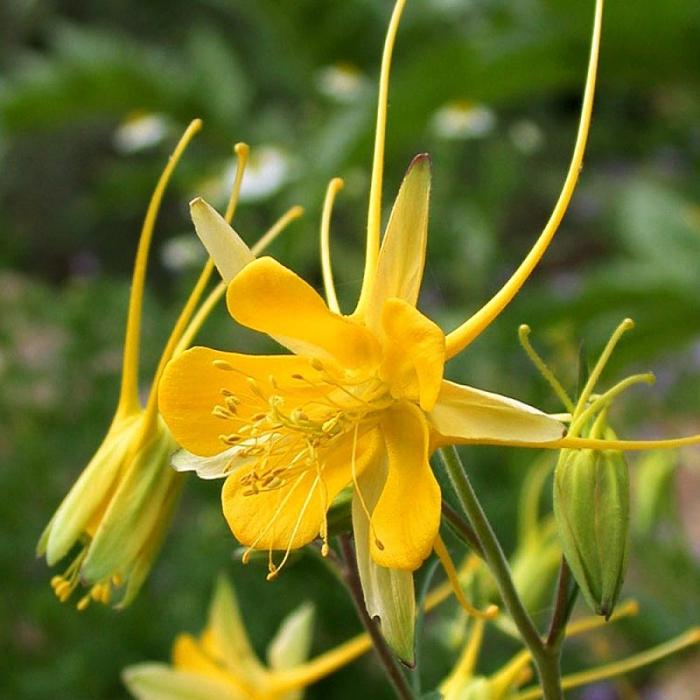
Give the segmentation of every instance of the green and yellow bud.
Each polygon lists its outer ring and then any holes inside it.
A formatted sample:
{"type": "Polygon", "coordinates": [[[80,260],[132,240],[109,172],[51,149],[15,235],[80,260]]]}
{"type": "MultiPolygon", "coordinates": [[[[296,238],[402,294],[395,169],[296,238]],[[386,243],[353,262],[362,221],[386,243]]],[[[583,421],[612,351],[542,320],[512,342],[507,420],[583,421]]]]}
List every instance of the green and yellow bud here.
{"type": "Polygon", "coordinates": [[[629,521],[629,481],[627,464],[622,452],[611,450],[584,450],[562,450],[554,474],[554,512],[563,552],[576,581],[587,603],[595,612],[608,618],[612,614],[620,592],[625,573],[627,560],[629,521]]]}
{"type": "Polygon", "coordinates": [[[52,566],[78,548],[65,572],[52,578],[52,586],[60,601],[67,601],[80,584],[88,590],[77,602],[78,609],[85,609],[91,600],[123,607],[132,601],[145,579],[170,524],[174,508],[183,483],[183,477],[170,467],[170,458],[176,446],[161,419],[146,422],[146,415],[142,412],[134,416],[115,420],[102,445],[59,507],[43,533],[37,548],[37,555],[46,557],[47,563],[52,566]]]}

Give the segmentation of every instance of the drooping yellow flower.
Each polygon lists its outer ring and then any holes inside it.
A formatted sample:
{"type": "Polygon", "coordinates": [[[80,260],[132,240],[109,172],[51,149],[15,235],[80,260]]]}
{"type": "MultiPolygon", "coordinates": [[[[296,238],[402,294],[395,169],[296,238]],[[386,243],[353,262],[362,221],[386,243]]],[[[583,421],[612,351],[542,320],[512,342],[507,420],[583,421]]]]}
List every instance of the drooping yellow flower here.
{"type": "MultiPolygon", "coordinates": [[[[160,178],[151,200],[140,236],[132,281],[125,338],[121,384],[117,408],[108,432],[94,456],[60,505],[41,536],[36,552],[52,567],[77,547],[78,551],[64,573],[53,577],[51,584],[58,598],[66,602],[81,583],[89,590],[76,604],[82,611],[92,600],[124,607],[132,601],[145,579],[170,524],[174,508],[183,483],[182,476],[170,468],[170,459],[177,446],[158,411],[156,388],[167,361],[186,347],[213,306],[226,289],[222,282],[209,296],[198,312],[194,313],[214,268],[211,259],[205,266],[167,341],[145,407],[139,399],[138,378],[142,305],[148,256],[156,219],[167,184],[185,148],[201,126],[201,120],[194,120],[183,135],[160,178]]],[[[226,217],[229,222],[233,216],[247,157],[247,145],[237,144],[238,170],[226,217]]],[[[299,215],[299,208],[294,208],[260,240],[254,250],[259,250],[269,243],[291,219],[299,215]]],[[[232,275],[235,270],[228,265],[226,272],[232,275]]]]}
{"type": "MultiPolygon", "coordinates": [[[[133,599],[145,578],[166,531],[183,480],[169,468],[169,458],[175,443],[158,413],[154,392],[144,409],[138,397],[138,373],[142,304],[147,262],[155,223],[165,189],[179,159],[190,140],[201,127],[201,121],[194,120],[178,144],[156,187],[148,209],[139,241],[130,295],[119,400],[111,426],[96,453],[57,510],[41,536],[36,552],[52,566],[65,557],[78,545],[79,551],[63,575],[54,576],[51,583],[58,598],[65,602],[81,583],[89,590],[78,602],[78,608],[83,609],[93,600],[107,604],[115,602],[124,607],[133,599]],[[119,590],[119,600],[114,600],[114,590],[119,590]]],[[[208,280],[208,272],[199,281],[178,325],[183,327],[208,280]]],[[[173,354],[166,348],[162,364],[173,354]]],[[[172,337],[170,351],[178,338],[172,337]]]]}

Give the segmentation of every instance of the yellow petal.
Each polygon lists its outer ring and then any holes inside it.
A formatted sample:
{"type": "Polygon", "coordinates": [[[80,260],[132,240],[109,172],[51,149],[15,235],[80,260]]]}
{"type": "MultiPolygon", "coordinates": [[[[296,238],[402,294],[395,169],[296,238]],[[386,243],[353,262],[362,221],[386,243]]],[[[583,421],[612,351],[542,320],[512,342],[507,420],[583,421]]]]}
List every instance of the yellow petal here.
{"type": "Polygon", "coordinates": [[[190,204],[190,212],[197,234],[217,268],[224,281],[230,282],[240,270],[256,258],[237,233],[216,210],[201,198],[196,198],[190,204]]]}
{"type": "Polygon", "coordinates": [[[429,198],[431,173],[429,156],[422,154],[414,158],[404,178],[392,210],[380,251],[370,297],[362,312],[363,317],[370,328],[377,331],[381,324],[382,308],[387,299],[397,297],[415,306],[419,294],[424,268],[427,242],[429,198]]]}
{"type": "Polygon", "coordinates": [[[187,450],[201,456],[211,456],[221,452],[228,447],[218,436],[235,432],[240,423],[224,419],[212,413],[216,406],[224,403],[222,389],[242,398],[237,415],[244,422],[260,411],[266,412],[269,406],[264,397],[275,392],[268,381],[271,374],[280,383],[295,383],[291,378],[292,374],[308,372],[309,367],[308,360],[291,356],[255,356],[223,352],[203,347],[195,347],[183,353],[169,363],[159,384],[159,409],[176,441],[187,450]],[[262,396],[255,394],[251,388],[249,378],[261,389],[262,396]]]}
{"type": "Polygon", "coordinates": [[[456,384],[448,381],[443,381],[438,400],[428,418],[434,432],[433,439],[437,445],[472,442],[482,439],[509,442],[548,442],[559,439],[564,434],[564,427],[559,421],[528,405],[507,397],[473,388],[456,384]]]}
{"type": "MultiPolygon", "coordinates": [[[[222,491],[222,503],[224,514],[234,535],[242,544],[259,549],[293,549],[303,546],[318,536],[326,510],[339,491],[352,480],[353,434],[347,434],[340,437],[319,454],[320,472],[312,466],[302,472],[294,471],[280,487],[251,494],[248,487],[242,482],[255,467],[242,470],[228,477],[222,491]]],[[[362,472],[376,451],[378,443],[376,430],[358,438],[355,454],[357,474],[362,472]]],[[[290,455],[290,460],[296,455],[290,455]]]]}
{"type": "Polygon", "coordinates": [[[445,361],[445,337],[440,328],[406,301],[396,298],[390,298],[384,304],[382,314],[384,357],[381,369],[382,377],[389,383],[392,395],[397,398],[419,399],[421,408],[425,411],[430,411],[433,407],[440,391],[445,361]]]}
{"type": "MultiPolygon", "coordinates": [[[[178,670],[199,674],[213,681],[218,681],[223,685],[228,685],[231,691],[245,693],[249,690],[249,686],[230,673],[224,670],[209,656],[205,652],[196,639],[187,634],[180,634],[173,643],[172,658],[173,666],[178,670]]],[[[241,697],[248,697],[244,693],[241,697]]]]}
{"type": "Polygon", "coordinates": [[[402,402],[387,410],[381,425],[388,457],[388,470],[386,483],[372,515],[371,524],[375,536],[371,542],[371,554],[375,562],[381,566],[409,571],[417,569],[432,550],[434,541],[439,529],[441,496],[439,486],[431,470],[428,459],[428,427],[423,414],[416,406],[407,402],[402,402]]]}
{"type": "Polygon", "coordinates": [[[258,331],[266,333],[297,354],[338,361],[344,367],[355,368],[375,363],[378,356],[378,348],[374,337],[360,324],[329,310],[322,298],[313,288],[293,272],[273,259],[265,256],[246,266],[234,279],[228,287],[227,301],[230,314],[241,324],[258,331]]]}

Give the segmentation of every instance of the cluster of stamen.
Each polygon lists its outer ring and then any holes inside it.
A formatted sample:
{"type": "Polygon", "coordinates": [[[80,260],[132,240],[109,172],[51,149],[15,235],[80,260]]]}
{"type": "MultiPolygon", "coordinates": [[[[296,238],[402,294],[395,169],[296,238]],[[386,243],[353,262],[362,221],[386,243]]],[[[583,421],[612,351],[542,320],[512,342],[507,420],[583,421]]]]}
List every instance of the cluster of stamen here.
{"type": "MultiPolygon", "coordinates": [[[[61,603],[65,603],[82,582],[80,575],[81,566],[87,554],[89,542],[83,544],[79,553],[72,561],[63,574],[52,577],[50,584],[56,596],[61,603]]],[[[80,611],[85,610],[93,600],[108,606],[111,602],[113,590],[120,587],[123,582],[119,575],[114,575],[108,578],[92,585],[84,595],[77,601],[76,608],[80,611]]]]}
{"type": "MultiPolygon", "coordinates": [[[[221,389],[222,402],[213,408],[212,414],[237,426],[233,432],[219,435],[220,439],[227,447],[237,447],[235,456],[231,458],[230,468],[241,459],[253,459],[255,465],[240,478],[245,497],[284,488],[287,492],[265,528],[248,548],[243,561],[268,532],[294,491],[309,472],[316,477],[299,515],[281,564],[275,565],[269,552],[269,578],[274,578],[287,559],[295,536],[316,489],[320,489],[324,516],[320,531],[323,555],[329,552],[326,511],[328,507],[326,485],[324,480],[325,458],[340,437],[354,434],[356,442],[359,431],[375,422],[379,413],[391,403],[385,383],[373,376],[354,377],[345,372],[340,378],[337,372],[326,368],[319,360],[309,360],[309,372],[293,374],[284,379],[270,375],[265,381],[245,375],[247,391],[235,393],[225,388],[221,389]]],[[[214,360],[216,369],[242,373],[226,361],[214,360]]]]}

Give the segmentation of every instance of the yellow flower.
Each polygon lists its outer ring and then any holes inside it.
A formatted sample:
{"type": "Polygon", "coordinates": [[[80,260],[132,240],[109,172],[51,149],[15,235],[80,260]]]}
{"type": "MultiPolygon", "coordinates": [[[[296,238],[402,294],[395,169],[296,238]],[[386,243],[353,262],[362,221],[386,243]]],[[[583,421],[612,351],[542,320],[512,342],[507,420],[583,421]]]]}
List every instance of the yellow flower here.
{"type": "MultiPolygon", "coordinates": [[[[327,511],[336,495],[349,484],[353,486],[353,521],[359,568],[368,612],[381,618],[384,635],[406,661],[412,658],[413,583],[411,572],[418,568],[436,544],[440,519],[441,492],[428,462],[432,452],[441,445],[474,443],[536,447],[646,448],[650,443],[563,438],[564,426],[558,420],[513,399],[445,380],[444,363],[467,347],[496,318],[518,292],[547,249],[565,213],[580,172],[591,116],[602,21],[602,0],[598,0],[580,123],[570,167],[553,213],[532,249],[505,285],[474,315],[447,335],[416,308],[425,261],[430,183],[430,160],[421,154],[412,161],[396,198],[382,240],[381,211],[384,147],[391,54],[405,0],[396,2],[386,40],[380,76],[376,135],[370,188],[364,277],[358,302],[352,314],[342,315],[333,284],[328,243],[332,205],[343,182],[335,178],[328,187],[321,223],[321,253],[326,300],[296,274],[270,257],[253,260],[225,222],[203,200],[194,201],[191,215],[214,260],[235,260],[241,271],[232,278],[227,291],[228,311],[238,323],[272,337],[293,354],[253,356],[201,347],[192,348],[169,363],[159,387],[159,408],[175,439],[184,449],[173,462],[177,470],[194,470],[203,478],[227,477],[222,490],[223,512],[236,538],[250,549],[269,550],[269,578],[274,578],[293,550],[321,537],[324,552],[328,550],[327,511]],[[282,550],[281,561],[273,561],[272,550],[282,550]]],[[[698,442],[697,437],[654,444],[667,447],[698,442]]]]}
{"type": "MultiPolygon", "coordinates": [[[[138,372],[142,303],[148,255],[156,219],[164,191],[178,161],[192,137],[201,127],[201,121],[191,123],[178,144],[156,187],[148,209],[139,241],[130,295],[119,400],[112,423],[100,447],[59,507],[41,536],[36,552],[52,566],[69,554],[77,544],[79,550],[63,575],[54,576],[51,583],[58,598],[65,602],[81,582],[89,590],[78,602],[78,608],[83,609],[93,600],[107,604],[112,602],[115,589],[120,589],[119,607],[123,607],[133,599],[144,580],[167,529],[182,483],[181,477],[169,468],[169,458],[176,445],[158,413],[154,391],[144,409],[138,397],[138,372]]],[[[182,327],[208,280],[201,278],[180,320],[182,327]]],[[[172,354],[172,348],[181,333],[172,338],[161,362],[162,366],[172,354]]]]}
{"type": "Polygon", "coordinates": [[[267,650],[267,666],[260,662],[252,648],[244,627],[233,589],[223,576],[218,582],[210,610],[207,627],[197,639],[186,633],[179,635],[174,642],[172,653],[172,666],[155,663],[145,663],[124,669],[123,679],[131,693],[140,700],[295,700],[301,697],[302,691],[295,688],[276,689],[277,677],[300,666],[307,658],[310,648],[314,614],[313,608],[309,603],[304,604],[284,620],[267,650]]]}
{"type": "MultiPolygon", "coordinates": [[[[443,376],[445,362],[466,347],[510,301],[545,250],[571,196],[580,165],[591,112],[600,23],[598,12],[579,135],[563,195],[546,229],[515,275],[480,311],[448,336],[416,308],[424,265],[427,239],[430,162],[425,154],[415,157],[401,186],[380,245],[381,191],[389,66],[403,1],[398,1],[391,21],[382,65],[373,173],[371,182],[365,272],[358,305],[351,315],[341,315],[333,286],[328,251],[330,212],[340,181],[331,181],[322,222],[323,268],[328,303],[295,273],[268,257],[249,262],[227,287],[229,313],[242,325],[268,334],[295,354],[256,357],[197,346],[169,363],[160,386],[160,410],[177,441],[188,451],[175,461],[179,469],[195,469],[204,477],[228,476],[223,489],[223,510],[236,537],[251,548],[290,551],[320,536],[326,541],[326,511],[336,494],[349,483],[355,486],[355,528],[367,532],[357,543],[368,548],[373,562],[391,570],[414,571],[431,552],[440,521],[440,491],[428,461],[433,450],[443,444],[480,442],[553,444],[564,434],[561,422],[513,399],[447,381],[443,376]]],[[[192,211],[198,230],[211,230],[210,239],[234,238],[201,202],[192,211]]],[[[270,562],[272,576],[279,566],[270,562]]]]}
{"type": "MultiPolygon", "coordinates": [[[[78,551],[64,573],[53,577],[52,586],[60,601],[67,601],[80,583],[89,589],[76,606],[82,610],[93,600],[107,604],[115,601],[122,608],[131,602],[145,579],[169,526],[184,479],[170,467],[170,459],[177,446],[158,411],[156,388],[167,361],[185,348],[225,289],[224,282],[214,289],[198,312],[194,313],[214,268],[212,260],[207,262],[169,337],[159,363],[146,404],[142,407],[138,390],[138,373],[142,304],[150,243],[163,194],[176,165],[190,140],[201,127],[201,120],[194,120],[181,138],[154,191],[140,235],[130,294],[119,399],[112,423],[101,445],[44,530],[36,551],[52,567],[77,547],[78,551]]],[[[226,217],[226,221],[232,220],[248,153],[246,144],[237,144],[238,170],[226,217]]],[[[292,208],[252,250],[260,250],[279,234],[287,223],[300,214],[300,208],[292,208]]],[[[227,273],[234,270],[228,262],[227,273]]]]}

